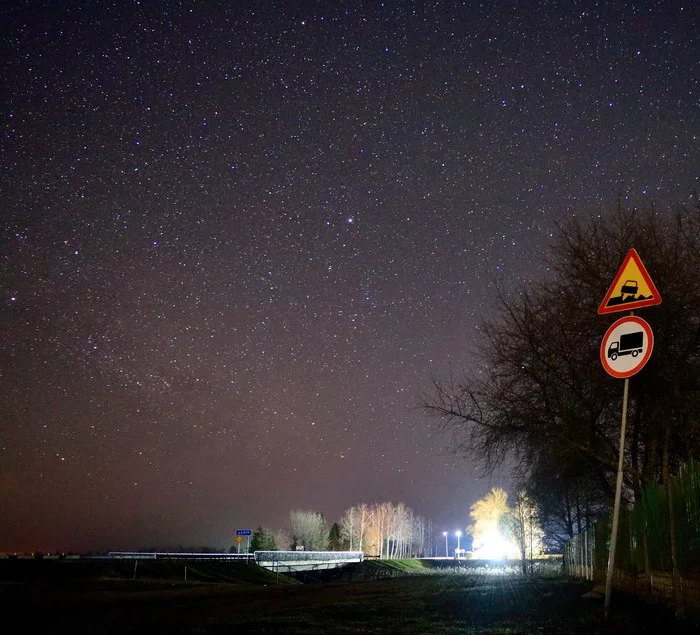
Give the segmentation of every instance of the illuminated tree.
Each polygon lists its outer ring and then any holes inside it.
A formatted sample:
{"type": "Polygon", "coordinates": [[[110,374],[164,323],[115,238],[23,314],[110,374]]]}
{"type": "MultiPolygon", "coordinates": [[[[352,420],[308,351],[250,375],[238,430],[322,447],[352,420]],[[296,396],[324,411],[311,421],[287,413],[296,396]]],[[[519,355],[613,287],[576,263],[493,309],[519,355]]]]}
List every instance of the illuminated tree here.
{"type": "Polygon", "coordinates": [[[278,547],[278,549],[283,550],[293,549],[292,538],[288,528],[280,528],[282,529],[277,529],[273,532],[273,536],[275,543],[278,547]]]}
{"type": "Polygon", "coordinates": [[[370,524],[371,517],[373,513],[370,509],[368,505],[364,503],[346,510],[345,514],[341,522],[341,535],[348,541],[350,550],[365,550],[365,535],[370,524]]]}
{"type": "Polygon", "coordinates": [[[514,545],[507,543],[501,531],[502,521],[510,512],[507,502],[508,495],[502,488],[493,488],[486,496],[472,505],[470,509],[470,516],[474,522],[466,530],[473,536],[473,549],[475,556],[490,559],[496,559],[506,557],[512,557],[515,550],[514,545]]]}
{"type": "Polygon", "coordinates": [[[405,558],[409,556],[413,541],[413,511],[403,503],[400,503],[394,507],[389,505],[388,515],[389,521],[388,531],[385,537],[387,544],[388,558],[405,558]]]}
{"type": "Polygon", "coordinates": [[[413,523],[412,533],[413,537],[413,551],[420,557],[431,555],[431,534],[432,528],[430,522],[419,516],[413,516],[413,523]]]}
{"type": "MultiPolygon", "coordinates": [[[[390,504],[384,503],[367,506],[368,513],[366,516],[367,522],[364,533],[365,540],[364,547],[366,551],[369,555],[377,555],[381,558],[387,557],[385,550],[385,542],[384,538],[389,521],[389,516],[390,504]]],[[[366,507],[362,504],[360,508],[366,507]]]]}
{"type": "Polygon", "coordinates": [[[292,548],[303,547],[308,551],[322,551],[328,549],[329,533],[327,524],[322,514],[315,511],[309,511],[295,510],[290,513],[290,528],[292,548]]]}
{"type": "Polygon", "coordinates": [[[521,491],[516,496],[515,504],[501,519],[502,532],[505,537],[516,545],[520,553],[523,574],[527,573],[527,561],[542,553],[544,534],[540,526],[538,509],[535,503],[529,498],[525,492],[521,491]]]}
{"type": "Polygon", "coordinates": [[[372,505],[363,504],[347,509],[340,524],[342,536],[351,549],[363,550],[370,555],[377,555],[381,558],[405,558],[417,553],[424,553],[428,550],[434,525],[415,515],[413,511],[403,503],[395,504],[387,502],[372,505]]]}

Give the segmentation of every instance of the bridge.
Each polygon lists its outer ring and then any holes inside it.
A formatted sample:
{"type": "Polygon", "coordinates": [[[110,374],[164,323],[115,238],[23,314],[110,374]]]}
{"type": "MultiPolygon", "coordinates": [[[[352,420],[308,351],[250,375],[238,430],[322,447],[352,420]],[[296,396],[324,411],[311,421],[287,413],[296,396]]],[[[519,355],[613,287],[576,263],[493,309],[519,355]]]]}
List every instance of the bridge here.
{"type": "Polygon", "coordinates": [[[307,571],[337,568],[352,563],[362,562],[364,555],[362,551],[255,551],[255,562],[260,566],[279,573],[288,573],[298,571],[307,571]]]}
{"type": "Polygon", "coordinates": [[[198,560],[237,561],[253,562],[269,570],[281,573],[286,573],[298,571],[307,571],[336,568],[351,563],[362,562],[364,555],[362,551],[258,551],[246,554],[202,553],[160,552],[109,552],[107,557],[111,559],[146,560],[175,560],[194,561],[198,560]]]}

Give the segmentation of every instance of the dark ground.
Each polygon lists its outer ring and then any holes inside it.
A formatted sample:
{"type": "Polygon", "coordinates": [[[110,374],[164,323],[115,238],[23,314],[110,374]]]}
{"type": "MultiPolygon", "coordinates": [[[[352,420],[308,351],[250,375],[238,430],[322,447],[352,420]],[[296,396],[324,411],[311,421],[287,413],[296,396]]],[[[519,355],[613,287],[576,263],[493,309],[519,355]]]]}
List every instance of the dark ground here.
{"type": "Polygon", "coordinates": [[[217,634],[230,633],[419,633],[423,634],[464,633],[665,633],[699,633],[698,622],[678,622],[668,611],[614,595],[611,619],[607,624],[602,619],[603,599],[581,597],[591,589],[591,584],[558,577],[525,577],[472,571],[452,572],[441,571],[423,575],[410,575],[374,580],[312,584],[188,583],[169,581],[57,579],[27,580],[0,583],[0,624],[2,633],[101,633],[217,634]]]}

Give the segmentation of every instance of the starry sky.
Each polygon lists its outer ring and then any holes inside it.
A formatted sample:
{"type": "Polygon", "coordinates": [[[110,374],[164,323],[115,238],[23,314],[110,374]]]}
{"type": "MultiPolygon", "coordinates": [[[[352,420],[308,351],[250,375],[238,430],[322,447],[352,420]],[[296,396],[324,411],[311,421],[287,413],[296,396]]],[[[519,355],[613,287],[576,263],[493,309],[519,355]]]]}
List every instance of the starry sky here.
{"type": "Polygon", "coordinates": [[[497,284],[511,294],[548,274],[543,258],[561,222],[613,207],[619,195],[633,203],[684,201],[700,186],[700,22],[696,3],[351,1],[6,2],[0,10],[3,34],[0,163],[0,551],[129,549],[177,544],[229,547],[237,528],[283,527],[292,508],[319,510],[332,523],[357,502],[403,501],[442,530],[466,527],[470,505],[494,486],[508,486],[508,472],[484,478],[480,466],[445,454],[449,439],[435,434],[434,424],[417,406],[419,395],[452,369],[474,368],[480,323],[495,313],[497,284]]]}

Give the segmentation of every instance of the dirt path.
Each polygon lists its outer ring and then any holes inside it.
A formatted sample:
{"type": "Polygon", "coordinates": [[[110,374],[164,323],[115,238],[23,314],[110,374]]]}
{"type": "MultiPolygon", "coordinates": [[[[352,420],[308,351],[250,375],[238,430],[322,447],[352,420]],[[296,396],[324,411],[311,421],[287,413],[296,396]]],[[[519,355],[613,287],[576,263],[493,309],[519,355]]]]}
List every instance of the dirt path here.
{"type": "Polygon", "coordinates": [[[559,578],[528,579],[517,576],[461,574],[434,574],[343,584],[323,584],[296,586],[249,586],[219,585],[179,588],[95,584],[93,588],[15,591],[12,605],[0,601],[4,623],[10,626],[6,633],[197,633],[210,635],[228,633],[422,633],[431,634],[464,633],[538,633],[559,634],[582,633],[696,633],[698,624],[679,623],[667,612],[615,596],[611,623],[602,622],[602,600],[581,597],[591,585],[559,578]]]}

